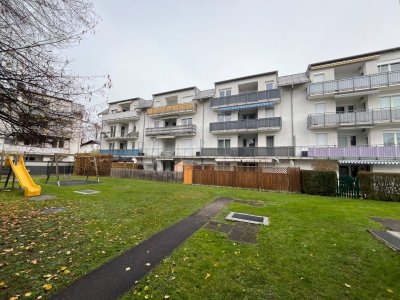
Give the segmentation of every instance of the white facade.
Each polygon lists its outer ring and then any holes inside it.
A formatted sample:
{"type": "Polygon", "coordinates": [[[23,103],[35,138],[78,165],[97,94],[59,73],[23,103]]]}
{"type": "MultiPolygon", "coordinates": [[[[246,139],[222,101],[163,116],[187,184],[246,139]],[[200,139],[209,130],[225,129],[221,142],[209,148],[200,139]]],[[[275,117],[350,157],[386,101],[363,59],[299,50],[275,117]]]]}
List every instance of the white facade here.
{"type": "Polygon", "coordinates": [[[358,170],[391,171],[400,169],[400,48],[392,49],[319,63],[310,64],[306,73],[279,77],[277,71],[217,82],[212,90],[201,91],[194,87],[156,94],[148,102],[138,98],[110,103],[107,111],[103,113],[103,136],[101,146],[103,152],[112,152],[116,157],[127,158],[135,156],[146,168],[155,168],[161,170],[173,170],[174,164],[185,158],[191,158],[197,162],[230,165],[261,165],[298,166],[309,170],[316,159],[329,159],[337,161],[340,174],[355,175],[358,170]]]}

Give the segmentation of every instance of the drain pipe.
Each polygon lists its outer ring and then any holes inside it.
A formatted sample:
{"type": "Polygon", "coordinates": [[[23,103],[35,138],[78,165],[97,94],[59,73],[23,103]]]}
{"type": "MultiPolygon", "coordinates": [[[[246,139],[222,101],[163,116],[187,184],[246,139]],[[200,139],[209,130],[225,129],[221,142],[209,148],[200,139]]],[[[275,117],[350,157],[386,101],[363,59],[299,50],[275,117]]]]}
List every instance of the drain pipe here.
{"type": "Polygon", "coordinates": [[[293,108],[293,90],[294,86],[292,83],[291,90],[290,100],[291,102],[291,144],[293,148],[295,146],[294,129],[294,122],[293,115],[294,117],[293,108]]]}

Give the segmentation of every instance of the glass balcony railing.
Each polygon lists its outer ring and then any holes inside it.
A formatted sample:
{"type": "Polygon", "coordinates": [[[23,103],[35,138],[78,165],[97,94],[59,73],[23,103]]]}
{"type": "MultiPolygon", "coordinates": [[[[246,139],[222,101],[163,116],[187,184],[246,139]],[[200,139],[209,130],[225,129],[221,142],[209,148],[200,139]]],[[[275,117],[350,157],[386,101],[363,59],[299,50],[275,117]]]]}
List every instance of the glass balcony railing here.
{"type": "Polygon", "coordinates": [[[102,120],[105,121],[109,121],[107,122],[113,121],[130,120],[138,120],[139,118],[138,113],[135,111],[124,111],[126,112],[109,113],[105,115],[102,116],[102,120]]]}
{"type": "Polygon", "coordinates": [[[259,102],[272,101],[280,100],[281,94],[281,89],[272,89],[270,90],[260,91],[256,92],[252,92],[235,95],[228,96],[224,97],[214,98],[211,99],[211,108],[215,107],[226,106],[241,104],[255,103],[259,102]]]}

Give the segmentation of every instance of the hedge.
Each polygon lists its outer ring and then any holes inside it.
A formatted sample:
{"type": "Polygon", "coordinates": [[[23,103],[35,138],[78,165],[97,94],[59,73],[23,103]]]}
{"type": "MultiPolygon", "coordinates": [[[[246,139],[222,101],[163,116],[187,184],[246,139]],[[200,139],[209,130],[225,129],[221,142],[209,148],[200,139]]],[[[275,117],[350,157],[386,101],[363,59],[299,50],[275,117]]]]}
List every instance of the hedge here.
{"type": "Polygon", "coordinates": [[[305,170],[301,170],[302,185],[302,189],[303,193],[315,195],[336,196],[338,180],[336,171],[327,171],[305,170]]]}
{"type": "Polygon", "coordinates": [[[360,180],[360,187],[364,198],[380,200],[389,201],[400,201],[400,174],[398,173],[367,172],[359,172],[358,176],[360,180]]]}

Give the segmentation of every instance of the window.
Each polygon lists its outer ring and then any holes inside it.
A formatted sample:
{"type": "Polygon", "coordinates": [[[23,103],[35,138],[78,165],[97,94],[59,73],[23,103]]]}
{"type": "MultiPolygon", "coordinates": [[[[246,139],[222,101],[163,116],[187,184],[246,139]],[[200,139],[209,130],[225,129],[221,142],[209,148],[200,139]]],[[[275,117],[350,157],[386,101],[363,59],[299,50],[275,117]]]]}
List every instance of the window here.
{"type": "Polygon", "coordinates": [[[218,141],[218,148],[230,148],[230,139],[221,139],[219,140],[218,141]]]}
{"type": "Polygon", "coordinates": [[[266,90],[272,90],[274,87],[274,82],[272,81],[270,82],[266,82],[266,90]]]}
{"type": "Polygon", "coordinates": [[[315,113],[321,113],[321,114],[326,112],[326,104],[324,103],[316,103],[314,109],[315,109],[315,113]]]}
{"type": "Polygon", "coordinates": [[[58,143],[58,148],[64,148],[64,140],[59,140],[58,143]]]}
{"type": "Polygon", "coordinates": [[[255,119],[257,118],[257,114],[255,113],[247,113],[249,114],[244,114],[241,116],[241,120],[248,120],[255,119]]]}
{"type": "Polygon", "coordinates": [[[181,124],[184,125],[191,125],[192,123],[192,118],[185,118],[181,120],[181,124]]]}
{"type": "Polygon", "coordinates": [[[115,137],[116,131],[116,126],[114,125],[112,126],[110,126],[110,137],[115,137]]]}
{"type": "Polygon", "coordinates": [[[336,107],[336,113],[344,113],[345,109],[344,107],[336,107]]]}
{"type": "Polygon", "coordinates": [[[266,139],[266,146],[269,147],[274,147],[274,136],[267,136],[266,139]]]}
{"type": "Polygon", "coordinates": [[[383,133],[383,137],[384,145],[387,146],[396,146],[400,145],[400,131],[395,131],[397,132],[385,132],[383,133]]]}
{"type": "Polygon", "coordinates": [[[379,100],[380,104],[380,108],[387,108],[396,107],[400,107],[400,95],[392,95],[394,96],[380,97],[379,100]]]}
{"type": "Polygon", "coordinates": [[[321,73],[317,74],[314,74],[313,77],[313,81],[314,83],[321,82],[325,81],[325,73],[321,73]]]}
{"type": "Polygon", "coordinates": [[[227,122],[231,120],[231,115],[230,113],[226,113],[224,114],[218,114],[218,122],[227,122]]]}
{"type": "Polygon", "coordinates": [[[182,98],[181,102],[184,103],[188,103],[192,102],[193,98],[193,95],[189,96],[186,96],[182,98]]]}
{"type": "Polygon", "coordinates": [[[227,89],[223,90],[219,90],[219,97],[224,97],[231,96],[231,89],[227,89]]]}
{"type": "Polygon", "coordinates": [[[115,146],[115,144],[113,143],[109,143],[109,150],[114,150],[115,146]]]}
{"type": "Polygon", "coordinates": [[[161,101],[159,100],[155,100],[154,105],[154,107],[160,107],[161,105],[161,101]]]}
{"type": "Polygon", "coordinates": [[[316,136],[316,142],[317,146],[327,146],[328,144],[328,137],[327,133],[317,133],[316,136]]]}
{"type": "Polygon", "coordinates": [[[125,125],[121,125],[120,136],[122,137],[126,136],[125,135],[126,126],[125,125]]]}
{"type": "Polygon", "coordinates": [[[111,114],[113,114],[117,113],[117,110],[115,109],[113,110],[111,110],[111,114]]]}
{"type": "Polygon", "coordinates": [[[119,145],[119,149],[123,150],[125,146],[123,142],[122,141],[119,145]]]}
{"type": "Polygon", "coordinates": [[[160,126],[160,121],[156,120],[155,122],[154,120],[154,126],[155,128],[159,128],[160,126]]]}
{"type": "Polygon", "coordinates": [[[132,141],[132,149],[135,149],[135,141],[132,141]]]}
{"type": "Polygon", "coordinates": [[[58,140],[54,139],[52,142],[52,146],[53,148],[57,148],[58,142],[58,140]]]}
{"type": "Polygon", "coordinates": [[[387,62],[379,64],[378,65],[378,72],[380,73],[389,72],[400,71],[400,61],[396,60],[398,61],[387,62]]]}

